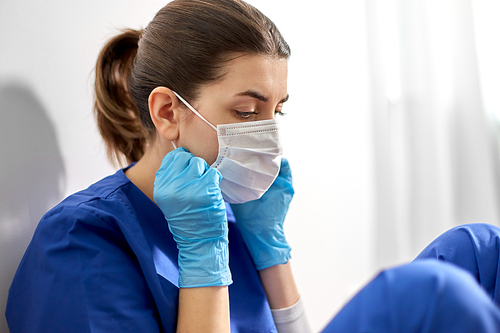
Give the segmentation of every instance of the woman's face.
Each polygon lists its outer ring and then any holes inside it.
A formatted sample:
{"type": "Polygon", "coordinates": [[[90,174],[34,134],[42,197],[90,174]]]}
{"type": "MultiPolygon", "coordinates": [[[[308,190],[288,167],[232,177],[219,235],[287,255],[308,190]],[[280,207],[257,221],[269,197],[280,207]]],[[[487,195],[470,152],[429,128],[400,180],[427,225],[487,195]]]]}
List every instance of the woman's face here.
{"type": "MultiPolygon", "coordinates": [[[[273,119],[276,113],[280,112],[283,104],[287,98],[287,60],[261,55],[244,55],[229,62],[224,69],[225,74],[222,79],[212,84],[207,85],[201,88],[199,98],[195,101],[188,101],[207,121],[214,125],[273,119]]],[[[179,137],[176,141],[177,146],[186,147],[193,155],[203,158],[210,165],[216,160],[218,153],[218,147],[217,132],[200,118],[193,113],[182,122],[179,129],[179,137]]]]}

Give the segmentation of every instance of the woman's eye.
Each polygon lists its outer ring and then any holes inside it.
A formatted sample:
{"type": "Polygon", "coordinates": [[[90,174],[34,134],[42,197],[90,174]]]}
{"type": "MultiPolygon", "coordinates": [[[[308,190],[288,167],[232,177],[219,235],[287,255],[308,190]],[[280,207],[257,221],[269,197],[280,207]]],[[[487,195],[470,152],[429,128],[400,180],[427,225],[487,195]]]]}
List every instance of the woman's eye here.
{"type": "Polygon", "coordinates": [[[283,103],[279,103],[276,107],[275,112],[275,118],[276,116],[276,115],[283,116],[287,114],[282,111],[283,109],[283,103]]]}
{"type": "Polygon", "coordinates": [[[253,115],[258,113],[254,112],[246,112],[236,111],[236,114],[240,117],[246,119],[250,118],[253,115]]]}

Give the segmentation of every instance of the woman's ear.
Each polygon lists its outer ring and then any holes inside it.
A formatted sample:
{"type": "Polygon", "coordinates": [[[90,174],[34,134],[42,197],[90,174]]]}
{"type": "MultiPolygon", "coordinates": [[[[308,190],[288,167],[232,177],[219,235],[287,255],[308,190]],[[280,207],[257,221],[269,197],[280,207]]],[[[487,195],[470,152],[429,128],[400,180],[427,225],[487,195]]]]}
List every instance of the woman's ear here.
{"type": "Polygon", "coordinates": [[[171,89],[164,87],[157,87],[150,93],[148,101],[150,114],[152,120],[160,135],[169,141],[173,141],[177,139],[179,135],[179,122],[178,122],[181,110],[179,103],[177,98],[171,89]]]}

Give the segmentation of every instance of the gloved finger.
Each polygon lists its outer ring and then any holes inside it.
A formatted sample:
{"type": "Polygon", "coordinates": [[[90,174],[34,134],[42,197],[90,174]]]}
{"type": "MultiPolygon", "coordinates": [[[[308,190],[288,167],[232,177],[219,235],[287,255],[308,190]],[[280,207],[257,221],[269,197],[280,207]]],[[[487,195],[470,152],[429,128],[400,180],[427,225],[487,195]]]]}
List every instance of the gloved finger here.
{"type": "MultiPolygon", "coordinates": [[[[287,160],[283,158],[282,161],[280,171],[277,177],[268,191],[269,192],[278,191],[285,195],[289,196],[291,201],[291,197],[293,197],[294,193],[292,177],[291,169],[287,160]]],[[[263,197],[266,196],[267,192],[266,193],[263,197]]]]}
{"type": "Polygon", "coordinates": [[[160,167],[158,171],[157,170],[157,175],[164,173],[170,170],[175,169],[180,171],[185,169],[189,161],[193,156],[185,147],[180,147],[168,153],[163,159],[160,167]]]}
{"type": "Polygon", "coordinates": [[[187,165],[186,166],[182,175],[187,181],[199,178],[204,174],[209,167],[205,160],[201,158],[192,156],[188,161],[187,165]]]}
{"type": "Polygon", "coordinates": [[[282,158],[281,161],[281,163],[279,175],[284,175],[291,174],[291,171],[289,163],[287,159],[286,158],[282,158]]]}
{"type": "Polygon", "coordinates": [[[208,167],[203,177],[206,177],[211,184],[215,184],[216,187],[213,188],[218,189],[219,193],[220,192],[220,188],[219,185],[222,178],[222,177],[221,173],[217,169],[210,167],[208,167]]]}
{"type": "Polygon", "coordinates": [[[277,182],[281,182],[292,183],[292,174],[290,166],[288,161],[286,158],[282,158],[280,170],[277,179],[276,177],[275,183],[277,182]]]}

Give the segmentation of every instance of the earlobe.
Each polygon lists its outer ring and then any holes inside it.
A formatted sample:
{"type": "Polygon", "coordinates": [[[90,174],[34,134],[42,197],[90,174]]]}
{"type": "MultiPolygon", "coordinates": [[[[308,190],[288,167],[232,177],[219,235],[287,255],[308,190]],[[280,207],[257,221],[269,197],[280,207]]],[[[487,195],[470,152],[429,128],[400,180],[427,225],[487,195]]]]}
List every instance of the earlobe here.
{"type": "Polygon", "coordinates": [[[152,120],[160,135],[169,141],[173,141],[177,139],[179,135],[179,103],[175,95],[171,89],[164,87],[157,87],[150,93],[148,101],[150,114],[152,120]]]}

